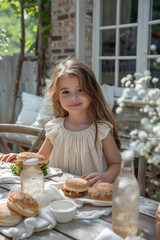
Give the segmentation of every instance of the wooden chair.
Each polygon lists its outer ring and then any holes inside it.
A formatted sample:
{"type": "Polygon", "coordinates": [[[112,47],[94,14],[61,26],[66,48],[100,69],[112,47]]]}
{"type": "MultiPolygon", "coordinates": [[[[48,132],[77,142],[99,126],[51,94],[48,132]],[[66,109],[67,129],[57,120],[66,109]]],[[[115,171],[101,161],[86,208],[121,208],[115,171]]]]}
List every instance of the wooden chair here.
{"type": "Polygon", "coordinates": [[[6,153],[8,153],[13,152],[11,147],[9,146],[14,144],[20,147],[21,150],[22,148],[22,151],[31,151],[33,152],[38,151],[38,150],[42,144],[45,137],[45,130],[41,128],[37,128],[28,126],[13,124],[0,124],[0,145],[2,146],[6,153]],[[29,139],[28,136],[36,137],[36,138],[34,142],[29,139]]]}

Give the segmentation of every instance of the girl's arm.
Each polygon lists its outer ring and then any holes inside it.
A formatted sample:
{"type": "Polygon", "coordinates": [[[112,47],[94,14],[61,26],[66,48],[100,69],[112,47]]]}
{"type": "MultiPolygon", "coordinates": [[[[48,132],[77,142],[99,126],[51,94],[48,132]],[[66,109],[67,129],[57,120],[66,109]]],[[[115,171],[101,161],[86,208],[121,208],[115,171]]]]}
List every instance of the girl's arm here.
{"type": "Polygon", "coordinates": [[[107,162],[108,168],[106,172],[102,173],[91,173],[81,177],[89,181],[89,184],[92,185],[98,182],[104,182],[113,183],[118,175],[120,171],[120,169],[121,159],[119,150],[117,146],[114,138],[111,132],[110,131],[106,138],[102,140],[102,148],[107,162]]]}
{"type": "MultiPolygon", "coordinates": [[[[49,139],[46,138],[41,147],[39,151],[37,152],[42,155],[46,158],[46,162],[50,161],[49,160],[49,159],[53,146],[49,139]]],[[[1,156],[0,157],[0,161],[9,162],[14,162],[16,159],[17,154],[15,153],[8,153],[10,154],[5,154],[1,156]]]]}
{"type": "Polygon", "coordinates": [[[49,162],[50,155],[52,150],[53,146],[49,139],[47,138],[46,138],[43,143],[41,147],[38,152],[38,153],[42,155],[46,158],[46,162],[49,162]]]}

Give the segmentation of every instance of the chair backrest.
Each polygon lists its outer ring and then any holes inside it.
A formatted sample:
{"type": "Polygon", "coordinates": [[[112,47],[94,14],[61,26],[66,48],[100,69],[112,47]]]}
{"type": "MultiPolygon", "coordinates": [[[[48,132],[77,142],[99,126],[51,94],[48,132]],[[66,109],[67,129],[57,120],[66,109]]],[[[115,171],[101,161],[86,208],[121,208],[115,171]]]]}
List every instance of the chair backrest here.
{"type": "Polygon", "coordinates": [[[7,153],[12,152],[12,150],[9,146],[9,144],[14,144],[18,145],[23,151],[29,150],[27,151],[33,151],[31,152],[37,151],[37,147],[39,148],[43,141],[45,137],[45,130],[41,128],[26,126],[22,125],[10,124],[0,124],[0,143],[4,149],[7,153]],[[22,139],[22,135],[29,136],[33,136],[38,137],[33,140],[32,142],[30,139],[26,138],[26,142],[25,139],[22,139]],[[20,134],[19,136],[21,137],[17,138],[16,139],[16,135],[15,135],[12,137],[8,134],[20,134]]]}

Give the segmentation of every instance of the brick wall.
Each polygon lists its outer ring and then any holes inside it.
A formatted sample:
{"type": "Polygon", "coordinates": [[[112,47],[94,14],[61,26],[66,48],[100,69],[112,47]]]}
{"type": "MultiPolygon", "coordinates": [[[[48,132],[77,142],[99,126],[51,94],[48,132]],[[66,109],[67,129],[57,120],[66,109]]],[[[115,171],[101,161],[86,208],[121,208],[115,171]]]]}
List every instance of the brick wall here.
{"type": "MultiPolygon", "coordinates": [[[[46,52],[46,63],[48,68],[59,59],[64,58],[70,56],[76,56],[76,0],[52,0],[51,5],[51,23],[52,27],[51,32],[51,36],[49,40],[48,38],[48,48],[46,52]]],[[[92,44],[92,21],[93,1],[91,0],[86,0],[86,9],[83,10],[86,12],[85,27],[85,47],[84,45],[86,57],[85,58],[85,62],[91,64],[92,44]]]]}

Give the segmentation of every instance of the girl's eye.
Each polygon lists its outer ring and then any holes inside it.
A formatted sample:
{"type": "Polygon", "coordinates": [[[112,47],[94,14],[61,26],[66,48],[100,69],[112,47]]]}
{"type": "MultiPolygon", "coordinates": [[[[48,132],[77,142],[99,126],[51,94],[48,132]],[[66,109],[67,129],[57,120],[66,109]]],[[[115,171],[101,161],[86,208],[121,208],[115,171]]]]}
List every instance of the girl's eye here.
{"type": "Polygon", "coordinates": [[[83,92],[82,89],[79,89],[78,92],[83,92]]]}
{"type": "Polygon", "coordinates": [[[66,90],[61,93],[64,95],[69,93],[70,92],[66,90]]]}

